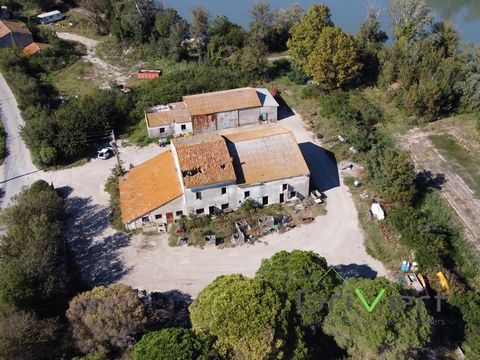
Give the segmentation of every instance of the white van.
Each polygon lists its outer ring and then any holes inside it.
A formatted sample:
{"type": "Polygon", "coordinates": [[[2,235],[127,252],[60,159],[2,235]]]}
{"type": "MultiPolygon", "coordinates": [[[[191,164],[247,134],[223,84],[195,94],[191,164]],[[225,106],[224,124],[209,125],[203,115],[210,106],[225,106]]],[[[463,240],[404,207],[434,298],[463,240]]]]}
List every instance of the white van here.
{"type": "Polygon", "coordinates": [[[53,11],[41,14],[37,16],[37,20],[42,24],[47,24],[58,21],[63,19],[63,16],[61,12],[57,10],[55,10],[53,11]]]}

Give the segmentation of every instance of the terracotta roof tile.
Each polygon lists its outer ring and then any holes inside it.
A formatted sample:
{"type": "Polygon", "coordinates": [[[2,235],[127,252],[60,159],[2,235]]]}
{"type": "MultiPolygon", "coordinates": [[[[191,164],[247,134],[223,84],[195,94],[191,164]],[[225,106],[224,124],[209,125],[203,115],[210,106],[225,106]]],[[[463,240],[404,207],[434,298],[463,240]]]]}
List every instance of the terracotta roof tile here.
{"type": "Polygon", "coordinates": [[[171,151],[166,151],[130,170],[121,178],[119,183],[122,218],[123,223],[128,223],[177,198],[183,194],[182,187],[176,170],[173,156],[171,151]]]}
{"type": "Polygon", "coordinates": [[[0,38],[11,33],[16,33],[31,34],[31,33],[23,22],[12,20],[0,20],[0,38]]]}
{"type": "Polygon", "coordinates": [[[238,89],[234,89],[208,93],[188,96],[184,96],[183,99],[191,116],[202,115],[235,110],[240,109],[256,107],[260,107],[261,103],[256,91],[254,88],[240,88],[238,89]]]}
{"type": "Polygon", "coordinates": [[[213,133],[206,133],[183,138],[175,139],[172,142],[175,147],[183,177],[184,184],[188,188],[196,187],[206,185],[235,181],[236,177],[231,158],[228,151],[226,144],[223,138],[217,134],[213,133]]]}

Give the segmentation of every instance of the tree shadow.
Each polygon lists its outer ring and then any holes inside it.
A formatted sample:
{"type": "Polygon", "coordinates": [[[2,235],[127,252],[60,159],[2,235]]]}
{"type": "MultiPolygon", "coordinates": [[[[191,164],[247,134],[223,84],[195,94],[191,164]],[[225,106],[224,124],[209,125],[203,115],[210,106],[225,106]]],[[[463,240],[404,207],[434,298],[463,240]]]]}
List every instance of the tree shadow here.
{"type": "Polygon", "coordinates": [[[105,237],[102,237],[103,232],[109,227],[109,221],[110,209],[93,203],[90,198],[72,197],[66,198],[66,211],[67,215],[66,228],[69,249],[73,259],[81,273],[82,278],[89,286],[107,285],[120,280],[130,269],[126,268],[119,255],[119,250],[131,244],[131,235],[120,232],[116,232],[105,237]]]}
{"type": "Polygon", "coordinates": [[[440,190],[442,189],[442,186],[447,182],[445,175],[442,173],[433,174],[430,170],[423,170],[417,174],[416,179],[418,186],[427,191],[440,190]]]}
{"type": "Polygon", "coordinates": [[[144,290],[139,292],[139,295],[145,308],[149,320],[148,331],[159,330],[163,328],[176,327],[190,328],[191,326],[190,316],[188,308],[193,300],[190,295],[179,290],[172,290],[164,292],[151,292],[149,293],[144,290]]]}
{"type": "Polygon", "coordinates": [[[346,265],[342,264],[334,267],[343,277],[348,278],[376,278],[377,272],[367,265],[361,264],[363,265],[355,264],[350,264],[346,265]]]}
{"type": "Polygon", "coordinates": [[[298,144],[301,150],[310,171],[310,181],[312,189],[317,189],[321,192],[323,192],[340,186],[340,181],[336,158],[333,153],[311,142],[298,144]]]}

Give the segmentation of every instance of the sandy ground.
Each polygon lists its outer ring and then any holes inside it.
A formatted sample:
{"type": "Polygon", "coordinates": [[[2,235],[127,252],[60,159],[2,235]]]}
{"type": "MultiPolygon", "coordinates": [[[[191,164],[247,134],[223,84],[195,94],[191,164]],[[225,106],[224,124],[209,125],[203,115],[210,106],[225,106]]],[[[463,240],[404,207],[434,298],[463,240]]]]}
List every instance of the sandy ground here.
{"type": "MultiPolygon", "coordinates": [[[[383,265],[366,253],[353,202],[348,191],[342,184],[336,162],[329,153],[312,141],[313,135],[304,129],[301,118],[295,114],[277,123],[294,131],[312,174],[313,183],[328,196],[327,215],[319,217],[311,224],[301,226],[281,235],[275,234],[262,238],[262,242],[255,245],[221,250],[213,248],[203,250],[191,247],[169,247],[165,236],[146,237],[142,235],[133,236],[114,231],[109,225],[108,194],[104,192],[104,184],[116,162],[114,158],[107,160],[93,159],[82,167],[46,172],[40,171],[32,164],[30,155],[19,134],[19,130],[23,122],[17,109],[15,99],[0,75],[0,109],[8,134],[7,143],[9,154],[5,162],[0,168],[3,199],[2,206],[9,205],[11,197],[36,180],[43,179],[50,182],[67,196],[66,207],[68,216],[67,229],[69,242],[84,279],[93,286],[120,281],[141,289],[152,291],[162,291],[177,290],[194,296],[216,277],[223,274],[238,273],[253,275],[258,268],[262,259],[267,258],[279,251],[297,249],[312,250],[325,257],[330,265],[338,265],[344,273],[367,276],[387,275],[383,265]]],[[[120,156],[126,168],[131,164],[137,165],[165,150],[154,144],[143,148],[130,146],[120,147],[120,156]]]]}
{"type": "MultiPolygon", "coordinates": [[[[453,135],[464,142],[467,141],[465,134],[461,133],[460,129],[450,124],[448,119],[435,124],[425,130],[421,130],[417,128],[411,130],[404,135],[398,137],[398,141],[403,148],[410,151],[416,166],[417,170],[430,172],[432,178],[437,182],[436,186],[440,189],[440,192],[454,210],[463,224],[466,238],[480,254],[480,200],[474,197],[474,193],[462,179],[462,178],[448,168],[447,164],[448,160],[444,158],[440,152],[434,147],[428,137],[433,134],[449,133],[453,135]]],[[[471,143],[474,148],[478,147],[477,143],[471,143]]],[[[473,150],[478,152],[478,148],[473,150]]]]}
{"type": "Polygon", "coordinates": [[[93,64],[96,75],[96,79],[100,82],[99,84],[101,88],[110,88],[110,82],[114,82],[120,84],[124,84],[131,75],[124,69],[115,66],[97,57],[95,53],[95,49],[99,42],[95,40],[76,34],[65,32],[56,32],[57,36],[62,39],[81,43],[85,46],[87,53],[82,57],[87,61],[93,64]]]}

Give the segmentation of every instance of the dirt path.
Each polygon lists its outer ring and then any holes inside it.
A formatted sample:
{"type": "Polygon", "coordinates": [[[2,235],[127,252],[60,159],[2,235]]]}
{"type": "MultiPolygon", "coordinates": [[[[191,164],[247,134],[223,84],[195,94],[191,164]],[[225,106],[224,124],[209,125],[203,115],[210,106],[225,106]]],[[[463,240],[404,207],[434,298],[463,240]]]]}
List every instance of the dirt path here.
{"type": "Polygon", "coordinates": [[[81,43],[85,46],[87,53],[82,57],[87,61],[93,64],[95,68],[96,78],[100,82],[99,85],[102,88],[109,88],[111,81],[120,84],[124,84],[131,75],[126,69],[122,69],[111,64],[96,56],[95,49],[99,42],[95,40],[76,34],[65,32],[56,32],[57,36],[62,39],[81,43]]]}
{"type": "Polygon", "coordinates": [[[441,194],[448,202],[457,214],[464,226],[466,238],[480,254],[480,201],[474,197],[474,193],[461,178],[455,172],[451,171],[448,162],[434,146],[428,137],[431,135],[448,132],[453,135],[458,139],[465,141],[465,137],[458,134],[459,129],[450,128],[444,124],[440,124],[436,129],[430,129],[423,131],[417,128],[411,130],[403,136],[398,137],[398,141],[402,147],[411,152],[414,161],[418,170],[423,170],[430,171],[434,177],[446,178],[441,186],[441,194]]]}

